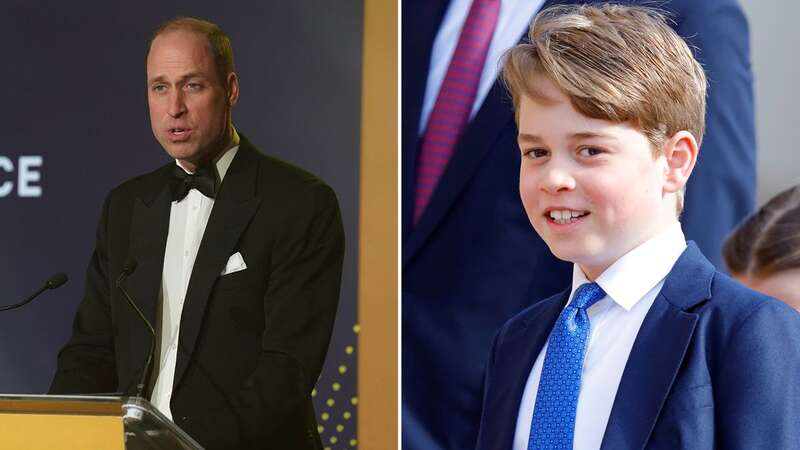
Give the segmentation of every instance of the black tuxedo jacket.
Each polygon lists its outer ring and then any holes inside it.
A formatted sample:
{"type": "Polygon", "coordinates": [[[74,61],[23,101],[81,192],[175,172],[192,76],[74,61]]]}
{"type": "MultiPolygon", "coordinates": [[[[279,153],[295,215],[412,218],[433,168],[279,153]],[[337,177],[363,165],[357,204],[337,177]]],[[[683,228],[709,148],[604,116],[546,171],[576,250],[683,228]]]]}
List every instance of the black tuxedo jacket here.
{"type": "MultiPolygon", "coordinates": [[[[339,294],[344,247],[344,235],[337,200],[331,188],[307,172],[260,153],[243,137],[238,151],[222,183],[200,245],[187,290],[180,326],[180,339],[171,405],[174,421],[207,448],[321,449],[310,393],[320,373],[332,331],[339,294]],[[221,276],[229,256],[239,251],[248,269],[221,276]]],[[[96,247],[87,272],[86,293],[75,318],[72,337],[59,354],[57,370],[50,393],[82,393],[128,391],[138,383],[151,341],[149,333],[114,284],[128,258],[136,261],[138,266],[125,282],[129,292],[151,322],[155,323],[171,204],[168,181],[174,161],[159,169],[128,181],[113,190],[106,199],[98,229],[96,247]]]]}

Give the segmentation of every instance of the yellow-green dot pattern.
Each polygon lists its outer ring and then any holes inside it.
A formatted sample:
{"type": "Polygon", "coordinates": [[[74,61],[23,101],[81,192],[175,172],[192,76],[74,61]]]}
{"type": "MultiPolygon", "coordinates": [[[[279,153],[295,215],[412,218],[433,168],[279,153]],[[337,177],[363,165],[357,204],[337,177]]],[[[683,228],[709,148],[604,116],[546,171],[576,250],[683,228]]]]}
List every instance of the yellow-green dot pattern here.
{"type": "Polygon", "coordinates": [[[317,385],[313,389],[311,395],[314,399],[315,408],[319,414],[317,430],[326,450],[356,449],[357,445],[356,434],[357,430],[354,422],[349,422],[349,426],[345,426],[345,421],[353,421],[356,417],[358,400],[354,377],[356,373],[356,343],[360,329],[360,324],[352,324],[352,332],[343,343],[337,343],[340,351],[329,353],[329,358],[317,385]],[[337,416],[339,423],[333,422],[337,416]]]}

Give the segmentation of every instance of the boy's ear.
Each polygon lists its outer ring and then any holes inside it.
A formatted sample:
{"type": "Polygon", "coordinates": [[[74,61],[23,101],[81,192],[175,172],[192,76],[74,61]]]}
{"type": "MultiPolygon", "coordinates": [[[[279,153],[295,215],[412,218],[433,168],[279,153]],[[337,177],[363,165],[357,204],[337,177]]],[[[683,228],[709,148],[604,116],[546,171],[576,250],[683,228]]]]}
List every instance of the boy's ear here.
{"type": "Polygon", "coordinates": [[[666,141],[663,147],[663,153],[666,161],[664,190],[668,193],[677,193],[685,186],[697,160],[698,150],[697,142],[694,137],[690,132],[684,130],[676,133],[666,141]]]}

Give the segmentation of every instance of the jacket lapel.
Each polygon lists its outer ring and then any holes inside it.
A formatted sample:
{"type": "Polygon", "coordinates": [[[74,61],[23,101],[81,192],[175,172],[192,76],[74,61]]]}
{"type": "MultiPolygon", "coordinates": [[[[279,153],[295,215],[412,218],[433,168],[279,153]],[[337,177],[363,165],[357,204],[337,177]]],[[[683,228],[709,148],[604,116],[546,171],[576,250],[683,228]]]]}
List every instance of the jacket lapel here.
{"type": "Polygon", "coordinates": [[[602,443],[601,450],[624,449],[640,449],[644,447],[653,429],[676,376],[679,371],[699,317],[689,309],[711,297],[710,288],[715,269],[700,252],[694,242],[690,243],[667,277],[661,291],[647,315],[638,334],[624,371],[602,443]]]}
{"type": "Polygon", "coordinates": [[[256,157],[257,151],[243,136],[239,148],[224,179],[215,202],[201,242],[189,282],[180,325],[180,341],[184,351],[178,352],[174,380],[174,386],[178,385],[192,355],[201,327],[207,304],[214,285],[225,266],[244,230],[258,208],[261,198],[256,192],[258,162],[256,157]]]}
{"type": "Polygon", "coordinates": [[[493,149],[495,141],[500,137],[503,129],[507,127],[514,127],[512,104],[500,82],[495,82],[482,107],[467,127],[455,148],[454,152],[432,195],[426,208],[416,225],[407,236],[403,254],[403,264],[409,263],[445,216],[487,154],[493,149]]]}
{"type": "Polygon", "coordinates": [[[536,304],[519,325],[508,330],[498,343],[492,367],[503,368],[501,372],[490,374],[493,391],[487,397],[491,403],[484,406],[487,413],[484,418],[487,422],[486,427],[482,427],[481,434],[488,436],[492,444],[489,448],[506,449],[511,448],[520,404],[529,375],[535,361],[546,342],[553,326],[566,303],[570,291],[567,290],[536,304]]]}
{"type": "MultiPolygon", "coordinates": [[[[128,258],[136,261],[136,268],[125,282],[126,289],[151,324],[156,325],[156,311],[163,271],[164,256],[169,224],[171,201],[167,180],[169,165],[156,172],[151,185],[147,187],[141,196],[134,200],[129,240],[131,249],[128,258]]],[[[139,368],[143,367],[152,337],[149,331],[137,317],[132,319],[135,323],[129,327],[130,333],[129,353],[131,367],[139,368]]],[[[130,317],[136,314],[130,310],[130,317]]]]}

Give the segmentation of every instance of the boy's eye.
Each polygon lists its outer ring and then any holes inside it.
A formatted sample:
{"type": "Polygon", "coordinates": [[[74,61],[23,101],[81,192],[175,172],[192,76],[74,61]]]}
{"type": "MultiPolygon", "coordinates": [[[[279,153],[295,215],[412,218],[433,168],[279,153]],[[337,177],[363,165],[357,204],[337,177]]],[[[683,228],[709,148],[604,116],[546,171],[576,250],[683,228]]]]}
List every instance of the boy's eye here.
{"type": "Polygon", "coordinates": [[[160,93],[164,92],[166,89],[167,88],[163,85],[153,85],[152,88],[151,88],[153,92],[160,93]]]}
{"type": "Polygon", "coordinates": [[[524,152],[524,156],[529,157],[527,158],[535,159],[545,157],[549,155],[549,153],[547,150],[539,148],[532,148],[534,149],[529,149],[524,152]]]}
{"type": "Polygon", "coordinates": [[[191,82],[186,84],[187,89],[190,90],[194,91],[199,90],[203,87],[202,86],[200,83],[195,82],[191,82]]]}
{"type": "Polygon", "coordinates": [[[596,156],[603,153],[604,152],[600,149],[592,147],[586,147],[579,150],[579,154],[582,156],[590,157],[592,156],[596,156]]]}

